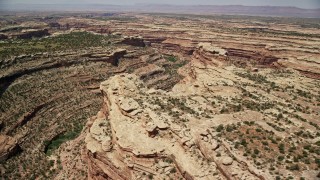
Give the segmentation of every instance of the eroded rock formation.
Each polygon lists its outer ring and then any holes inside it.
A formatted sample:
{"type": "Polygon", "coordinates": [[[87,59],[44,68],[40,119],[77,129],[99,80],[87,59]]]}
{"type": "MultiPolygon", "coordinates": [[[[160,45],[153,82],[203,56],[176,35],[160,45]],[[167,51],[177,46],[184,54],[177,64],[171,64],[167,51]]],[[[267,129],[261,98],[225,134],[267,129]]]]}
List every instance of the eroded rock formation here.
{"type": "Polygon", "coordinates": [[[17,143],[16,139],[13,138],[9,136],[4,135],[0,135],[0,162],[2,162],[6,160],[20,151],[20,148],[18,144],[17,143]]]}
{"type": "Polygon", "coordinates": [[[131,36],[129,37],[124,37],[122,41],[121,42],[121,43],[129,45],[141,47],[145,47],[146,45],[143,38],[138,36],[131,36]]]}
{"type": "MultiPolygon", "coordinates": [[[[159,105],[152,103],[154,98],[158,98],[164,103],[169,103],[172,101],[186,101],[184,94],[166,92],[153,90],[148,90],[137,76],[128,74],[117,75],[102,83],[100,88],[104,97],[103,109],[92,120],[88,125],[88,133],[86,137],[86,157],[88,164],[89,179],[111,178],[112,179],[138,179],[149,176],[156,179],[169,178],[177,179],[181,178],[188,179],[230,179],[234,178],[257,179],[263,179],[270,176],[253,167],[247,167],[243,169],[240,159],[234,162],[235,157],[224,143],[216,139],[215,135],[210,129],[215,123],[203,119],[196,122],[192,114],[187,113],[182,116],[190,120],[183,121],[165,110],[161,111],[159,105]],[[217,154],[224,154],[219,158],[217,154]]],[[[184,105],[180,105],[183,107],[177,106],[175,111],[182,111],[184,105]]]]}
{"type": "Polygon", "coordinates": [[[275,67],[277,62],[279,58],[278,58],[274,56],[270,55],[270,53],[262,52],[256,52],[248,50],[242,49],[237,49],[229,48],[228,50],[227,48],[227,53],[231,61],[235,64],[237,64],[241,66],[246,66],[249,64],[253,64],[257,66],[266,67],[275,67]]]}
{"type": "Polygon", "coordinates": [[[151,175],[157,178],[171,177],[175,179],[180,177],[191,178],[201,177],[212,180],[213,176],[209,171],[217,171],[215,164],[209,163],[201,164],[197,157],[193,157],[188,150],[183,148],[183,146],[193,146],[194,144],[190,132],[183,130],[179,125],[175,124],[173,118],[165,114],[159,115],[155,112],[153,105],[139,104],[136,100],[143,96],[144,89],[143,84],[136,75],[123,74],[125,75],[118,75],[102,83],[100,87],[104,95],[104,105],[103,110],[108,112],[106,119],[96,118],[91,126],[88,134],[86,140],[88,150],[87,153],[89,161],[89,178],[98,179],[96,175],[96,171],[102,172],[106,175],[99,176],[115,179],[135,179],[143,176],[143,174],[151,175]],[[110,127],[111,133],[106,129],[110,127]],[[110,123],[110,126],[104,126],[110,123]]]}

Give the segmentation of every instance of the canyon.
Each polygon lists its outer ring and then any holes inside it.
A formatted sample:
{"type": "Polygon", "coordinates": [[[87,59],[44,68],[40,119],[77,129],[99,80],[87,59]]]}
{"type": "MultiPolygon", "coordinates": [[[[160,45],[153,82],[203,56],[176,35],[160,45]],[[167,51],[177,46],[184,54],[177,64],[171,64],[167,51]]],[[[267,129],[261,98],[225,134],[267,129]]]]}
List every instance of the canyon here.
{"type": "Polygon", "coordinates": [[[319,19],[244,16],[228,15],[201,15],[142,13],[70,13],[36,13],[7,14],[0,19],[0,177],[7,179],[196,179],[319,179],[320,157],[320,40],[319,19]]]}

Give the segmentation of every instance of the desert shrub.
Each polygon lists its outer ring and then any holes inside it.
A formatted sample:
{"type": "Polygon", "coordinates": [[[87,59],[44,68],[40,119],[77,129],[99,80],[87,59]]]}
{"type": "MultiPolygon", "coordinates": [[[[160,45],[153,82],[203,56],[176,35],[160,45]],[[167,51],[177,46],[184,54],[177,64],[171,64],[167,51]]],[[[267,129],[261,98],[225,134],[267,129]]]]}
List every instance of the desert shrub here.
{"type": "Polygon", "coordinates": [[[280,153],[284,154],[285,152],[284,153],[285,149],[285,145],[282,143],[280,144],[279,144],[278,148],[280,152],[280,153]]]}
{"type": "Polygon", "coordinates": [[[83,126],[81,125],[77,125],[73,130],[68,132],[64,134],[59,135],[50,142],[49,141],[45,141],[44,143],[46,147],[45,153],[48,155],[51,155],[54,150],[58,148],[62,143],[66,142],[75,138],[79,135],[83,128],[83,126]]]}
{"type": "Polygon", "coordinates": [[[254,153],[257,154],[261,153],[260,152],[258,149],[254,149],[254,153]]]}
{"type": "Polygon", "coordinates": [[[284,156],[278,156],[278,160],[281,161],[285,160],[284,159],[284,156]]]}
{"type": "Polygon", "coordinates": [[[224,127],[221,123],[216,129],[217,132],[220,132],[224,130],[224,127]]]}
{"type": "Polygon", "coordinates": [[[165,59],[171,62],[175,62],[179,59],[177,57],[170,55],[171,56],[166,56],[165,59]]]}
{"type": "Polygon", "coordinates": [[[292,171],[298,171],[300,169],[298,164],[293,164],[295,165],[291,165],[288,169],[292,171]]]}

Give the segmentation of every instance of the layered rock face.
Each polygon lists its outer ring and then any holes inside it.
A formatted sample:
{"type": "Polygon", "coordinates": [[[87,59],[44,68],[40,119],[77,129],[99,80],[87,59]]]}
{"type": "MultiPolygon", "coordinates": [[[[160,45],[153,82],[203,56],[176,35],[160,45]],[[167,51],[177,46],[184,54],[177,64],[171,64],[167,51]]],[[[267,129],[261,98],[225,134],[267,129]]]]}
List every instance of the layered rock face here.
{"type": "Polygon", "coordinates": [[[195,49],[197,49],[193,52],[193,56],[196,60],[197,59],[203,63],[205,65],[209,63],[209,64],[217,66],[221,66],[227,63],[227,59],[228,60],[226,56],[227,55],[227,51],[222,48],[212,45],[214,44],[208,43],[199,43],[195,49]]]}
{"type": "Polygon", "coordinates": [[[141,47],[145,47],[146,45],[142,37],[136,36],[138,37],[132,36],[130,37],[124,37],[122,41],[121,42],[121,43],[129,45],[141,47]]]}
{"type": "MultiPolygon", "coordinates": [[[[160,90],[148,89],[144,87],[143,83],[136,75],[128,74],[117,75],[102,83],[100,87],[104,98],[103,108],[88,124],[88,133],[85,140],[87,150],[85,154],[88,165],[88,173],[89,179],[135,179],[148,178],[163,179],[167,178],[178,179],[231,179],[235,178],[244,179],[267,179],[271,177],[254,167],[243,163],[233,155],[226,143],[221,141],[215,136],[218,134],[211,129],[218,122],[209,120],[201,115],[195,115],[198,113],[195,107],[203,105],[199,99],[198,101],[196,95],[193,103],[186,98],[195,92],[204,91],[203,87],[199,87],[191,85],[194,89],[186,89],[191,84],[180,85],[174,88],[173,92],[165,92],[160,90]],[[173,105],[175,109],[166,109],[173,105]]],[[[209,98],[211,94],[203,93],[204,97],[209,98]]],[[[199,78],[195,81],[198,83],[205,79],[199,78]]],[[[241,123],[241,119],[245,120],[245,117],[238,116],[241,123]]],[[[217,120],[224,117],[216,116],[217,120]]]]}
{"type": "MultiPolygon", "coordinates": [[[[213,174],[218,171],[214,163],[207,162],[193,155],[189,150],[199,151],[200,150],[194,147],[197,139],[202,142],[200,132],[189,132],[191,130],[180,125],[174,118],[167,114],[163,113],[159,114],[156,110],[156,105],[149,104],[148,99],[153,96],[159,96],[170,97],[161,91],[147,91],[142,82],[135,75],[123,74],[114,77],[102,83],[100,87],[104,96],[104,106],[102,110],[106,112],[106,117],[97,117],[91,126],[88,134],[86,138],[89,170],[89,178],[96,179],[107,177],[113,179],[138,179],[144,176],[152,176],[158,179],[169,177],[176,179],[183,177],[187,179],[201,178],[202,179],[210,179],[214,178],[213,174]]],[[[211,136],[207,142],[214,141],[211,136]]],[[[205,137],[209,133],[203,132],[205,137]]],[[[211,145],[209,144],[209,150],[211,145]]]]}
{"type": "Polygon", "coordinates": [[[264,53],[247,50],[239,49],[235,49],[229,48],[231,49],[227,49],[228,55],[231,61],[233,61],[234,64],[237,64],[241,66],[246,66],[249,64],[255,64],[256,66],[265,67],[272,67],[276,66],[276,64],[279,58],[276,57],[271,55],[270,53],[264,53]]]}

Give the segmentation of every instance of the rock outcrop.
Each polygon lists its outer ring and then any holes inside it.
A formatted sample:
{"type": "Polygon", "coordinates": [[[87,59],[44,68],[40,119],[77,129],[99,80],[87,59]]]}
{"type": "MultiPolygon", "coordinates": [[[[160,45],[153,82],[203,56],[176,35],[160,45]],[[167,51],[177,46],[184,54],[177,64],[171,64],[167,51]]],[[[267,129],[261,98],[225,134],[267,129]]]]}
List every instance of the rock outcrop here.
{"type": "Polygon", "coordinates": [[[193,56],[194,58],[199,60],[200,61],[205,65],[209,64],[217,66],[221,66],[225,64],[226,64],[227,58],[227,51],[222,48],[212,45],[214,44],[208,43],[199,43],[197,46],[196,50],[193,52],[193,56]]]}
{"type": "Polygon", "coordinates": [[[139,36],[131,36],[127,37],[127,35],[121,42],[122,44],[133,45],[131,46],[145,47],[146,45],[143,38],[139,36]]]}
{"type": "Polygon", "coordinates": [[[0,162],[4,161],[6,160],[20,151],[20,148],[18,144],[17,143],[16,139],[13,138],[9,136],[4,135],[0,135],[0,162]]]}
{"type": "MultiPolygon", "coordinates": [[[[138,76],[130,74],[117,75],[102,83],[100,88],[104,97],[103,107],[87,126],[88,132],[86,139],[86,147],[85,158],[88,163],[88,173],[89,179],[98,179],[102,178],[119,179],[140,179],[148,176],[157,179],[169,178],[176,179],[182,178],[187,179],[228,179],[244,177],[251,178],[258,178],[257,174],[263,174],[264,177],[269,177],[256,169],[242,169],[242,164],[234,160],[229,149],[219,142],[208,127],[213,127],[216,121],[206,121],[204,117],[197,117],[192,111],[200,104],[180,104],[180,102],[187,102],[186,94],[174,92],[166,92],[159,90],[148,90],[138,76]],[[170,103],[176,104],[175,109],[165,109],[170,107],[170,103]],[[185,111],[185,112],[177,116],[171,113],[185,111]],[[217,155],[222,153],[223,157],[217,155]]],[[[176,87],[184,89],[191,85],[185,84],[185,87],[176,87]]],[[[208,96],[204,92],[203,96],[208,96]]]]}
{"type": "Polygon", "coordinates": [[[22,33],[17,34],[16,37],[20,39],[29,39],[35,37],[39,38],[42,37],[50,35],[50,32],[49,34],[48,29],[29,29],[31,30],[27,30],[20,32],[22,33]]]}
{"type": "Polygon", "coordinates": [[[118,75],[102,83],[100,88],[104,96],[104,106],[102,111],[106,112],[108,121],[104,119],[95,119],[89,130],[86,140],[89,171],[89,178],[98,179],[97,174],[101,177],[107,177],[113,179],[138,179],[144,176],[152,176],[157,179],[161,178],[170,177],[176,179],[183,177],[187,179],[196,179],[201,177],[205,179],[211,179],[215,177],[209,171],[213,172],[217,171],[216,165],[202,161],[196,157],[192,157],[192,154],[183,146],[192,147],[192,138],[191,133],[180,128],[169,115],[161,114],[159,115],[153,111],[155,107],[151,105],[137,103],[145,91],[142,82],[134,75],[124,74],[118,75]],[[110,133],[108,133],[107,126],[104,125],[110,122],[110,133]]]}
{"type": "Polygon", "coordinates": [[[115,66],[118,66],[120,58],[121,58],[127,53],[126,49],[118,48],[120,49],[116,49],[111,52],[107,54],[90,54],[89,57],[93,59],[88,59],[91,61],[103,61],[108,62],[115,66]]]}
{"type": "Polygon", "coordinates": [[[161,47],[167,50],[169,50],[173,52],[177,52],[182,53],[188,55],[192,55],[195,49],[195,42],[192,41],[188,39],[183,39],[169,38],[164,41],[161,42],[161,47]]]}
{"type": "Polygon", "coordinates": [[[199,42],[198,47],[203,49],[205,51],[215,55],[217,56],[221,55],[219,56],[225,56],[227,55],[227,51],[224,49],[214,46],[210,43],[200,43],[199,42]]]}

